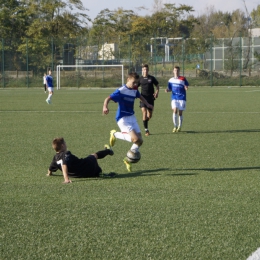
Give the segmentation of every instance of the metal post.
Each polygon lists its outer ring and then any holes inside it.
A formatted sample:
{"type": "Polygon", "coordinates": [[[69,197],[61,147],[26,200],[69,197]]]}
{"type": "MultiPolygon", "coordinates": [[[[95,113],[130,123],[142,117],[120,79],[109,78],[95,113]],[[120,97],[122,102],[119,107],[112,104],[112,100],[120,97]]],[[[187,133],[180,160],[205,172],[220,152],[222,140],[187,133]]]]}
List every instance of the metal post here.
{"type": "Polygon", "coordinates": [[[2,71],[3,85],[3,89],[5,86],[5,71],[4,67],[5,63],[5,61],[4,57],[5,59],[4,54],[5,56],[4,49],[4,38],[2,38],[2,68],[3,66],[2,71]]]}
{"type": "Polygon", "coordinates": [[[54,62],[54,57],[53,59],[54,55],[54,48],[53,44],[54,46],[53,40],[53,36],[52,38],[52,72],[54,69],[54,64],[53,66],[54,62]]]}
{"type": "MultiPolygon", "coordinates": [[[[103,48],[102,55],[102,65],[104,65],[104,47],[105,47],[104,44],[104,31],[102,34],[102,44],[103,48]]],[[[102,68],[102,83],[104,87],[104,66],[102,68]]]]}
{"type": "MultiPolygon", "coordinates": [[[[154,62],[155,66],[154,64],[155,72],[155,76],[157,76],[157,35],[156,33],[155,35],[155,39],[154,54],[155,54],[154,57],[154,62]]],[[[155,32],[157,33],[157,31],[155,32]]]]}
{"type": "MultiPolygon", "coordinates": [[[[129,70],[131,68],[131,35],[129,35],[129,48],[128,48],[129,50],[129,70]]],[[[129,73],[130,71],[130,70],[127,72],[129,73]]]]}
{"type": "Polygon", "coordinates": [[[210,77],[210,85],[212,88],[213,84],[213,45],[212,47],[213,43],[213,35],[211,34],[210,46],[211,60],[211,64],[210,68],[211,66],[210,77]]]}
{"type": "Polygon", "coordinates": [[[239,36],[240,38],[240,47],[239,51],[240,59],[240,78],[239,76],[240,80],[240,88],[242,85],[242,38],[241,31],[239,36]]]}
{"type": "Polygon", "coordinates": [[[182,74],[184,77],[184,35],[182,38],[182,74]]]}
{"type": "Polygon", "coordinates": [[[26,38],[26,56],[27,70],[27,87],[29,87],[29,73],[28,68],[29,70],[28,63],[28,38],[26,38]]]}

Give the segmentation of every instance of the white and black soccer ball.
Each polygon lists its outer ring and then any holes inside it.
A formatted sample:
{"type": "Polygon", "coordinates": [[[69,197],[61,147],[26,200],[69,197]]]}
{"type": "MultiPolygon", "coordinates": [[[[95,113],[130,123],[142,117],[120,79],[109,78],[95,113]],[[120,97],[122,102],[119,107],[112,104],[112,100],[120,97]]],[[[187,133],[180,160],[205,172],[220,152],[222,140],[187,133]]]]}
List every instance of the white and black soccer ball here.
{"type": "Polygon", "coordinates": [[[128,162],[132,163],[136,163],[141,159],[141,155],[139,151],[136,151],[134,152],[130,150],[127,152],[127,158],[128,162]]]}

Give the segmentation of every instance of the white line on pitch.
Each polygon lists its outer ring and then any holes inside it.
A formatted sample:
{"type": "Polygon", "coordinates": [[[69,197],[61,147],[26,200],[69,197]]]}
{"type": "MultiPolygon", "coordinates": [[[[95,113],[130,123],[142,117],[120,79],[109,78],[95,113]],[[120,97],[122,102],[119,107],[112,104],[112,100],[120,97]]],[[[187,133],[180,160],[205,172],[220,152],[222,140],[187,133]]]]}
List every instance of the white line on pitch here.
{"type": "Polygon", "coordinates": [[[27,111],[19,110],[20,111],[12,110],[7,110],[5,111],[0,111],[0,112],[5,113],[3,112],[18,113],[102,113],[102,111],[88,111],[90,110],[82,111],[29,111],[25,110],[27,111]]]}
{"type": "MultiPolygon", "coordinates": [[[[80,111],[40,111],[18,110],[0,110],[0,113],[101,113],[103,112],[99,110],[97,111],[92,111],[88,110],[80,111]]],[[[187,111],[187,113],[192,114],[233,114],[259,114],[260,112],[260,111],[256,112],[250,112],[252,111],[246,112],[245,111],[239,112],[231,112],[227,111],[219,112],[211,111],[213,112],[207,111],[209,112],[191,111],[187,111]]],[[[111,111],[114,112],[116,111],[111,111]]]]}

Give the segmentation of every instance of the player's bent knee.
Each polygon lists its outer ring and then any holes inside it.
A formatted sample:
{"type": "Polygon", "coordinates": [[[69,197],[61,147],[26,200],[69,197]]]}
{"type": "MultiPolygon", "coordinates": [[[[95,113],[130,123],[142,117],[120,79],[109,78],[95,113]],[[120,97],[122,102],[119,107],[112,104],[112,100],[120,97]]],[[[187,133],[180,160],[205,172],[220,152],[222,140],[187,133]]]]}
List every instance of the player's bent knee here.
{"type": "Polygon", "coordinates": [[[143,139],[139,137],[136,142],[133,142],[139,146],[141,146],[143,143],[143,139]]]}

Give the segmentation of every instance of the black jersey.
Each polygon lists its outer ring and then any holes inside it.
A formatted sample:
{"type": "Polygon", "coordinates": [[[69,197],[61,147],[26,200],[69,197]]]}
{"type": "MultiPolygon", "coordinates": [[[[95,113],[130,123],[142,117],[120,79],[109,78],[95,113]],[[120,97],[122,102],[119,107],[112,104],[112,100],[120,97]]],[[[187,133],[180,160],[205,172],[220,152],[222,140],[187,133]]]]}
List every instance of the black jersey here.
{"type": "Polygon", "coordinates": [[[50,171],[55,172],[59,169],[60,170],[62,170],[62,165],[67,165],[69,174],[67,174],[71,177],[99,177],[99,175],[102,171],[97,162],[97,159],[92,155],[87,156],[89,157],[83,158],[79,158],[74,155],[69,151],[65,151],[65,152],[56,153],[49,168],[50,171]]]}
{"type": "Polygon", "coordinates": [[[140,82],[141,90],[141,94],[144,96],[152,96],[154,93],[154,84],[155,86],[159,85],[159,83],[156,78],[150,75],[149,75],[146,77],[141,76],[139,82],[140,82]]]}

